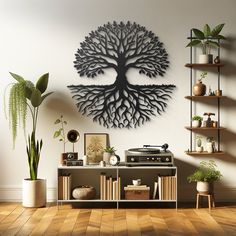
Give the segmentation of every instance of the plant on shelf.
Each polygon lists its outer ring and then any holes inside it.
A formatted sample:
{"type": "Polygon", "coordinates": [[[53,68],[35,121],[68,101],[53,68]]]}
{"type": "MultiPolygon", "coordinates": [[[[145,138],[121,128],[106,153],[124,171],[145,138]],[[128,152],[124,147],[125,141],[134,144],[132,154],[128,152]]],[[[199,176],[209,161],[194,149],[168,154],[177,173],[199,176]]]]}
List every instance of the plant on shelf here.
{"type": "Polygon", "coordinates": [[[114,154],[116,150],[115,151],[114,147],[109,147],[109,146],[104,149],[103,158],[103,162],[104,160],[106,164],[109,164],[110,157],[114,154]]]}
{"type": "Polygon", "coordinates": [[[10,127],[12,131],[13,143],[13,147],[15,147],[15,143],[19,126],[20,124],[25,131],[26,126],[27,112],[29,111],[32,121],[32,130],[30,134],[28,134],[28,138],[26,141],[26,147],[28,159],[28,163],[30,175],[30,179],[25,179],[23,183],[23,205],[31,207],[39,207],[45,205],[46,193],[46,180],[38,179],[38,169],[40,158],[41,151],[43,144],[42,138],[40,141],[36,139],[37,122],[38,122],[39,107],[43,102],[52,92],[44,94],[46,91],[48,84],[49,75],[48,73],[41,76],[38,80],[36,84],[28,80],[26,80],[21,76],[10,72],[11,76],[17,81],[14,83],[10,84],[11,88],[9,94],[9,119],[10,127]],[[45,193],[45,199],[42,195],[41,199],[37,199],[37,196],[32,196],[33,190],[33,189],[40,194],[44,191],[45,193]],[[37,185],[32,187],[31,192],[26,192],[25,189],[30,188],[29,185],[37,185]],[[35,189],[38,185],[42,187],[42,190],[35,189]]]}
{"type": "Polygon", "coordinates": [[[216,161],[210,160],[208,162],[204,161],[201,161],[199,166],[192,175],[188,176],[187,179],[189,183],[193,182],[197,182],[197,191],[200,192],[209,193],[213,193],[213,182],[221,179],[222,175],[220,171],[218,169],[217,171],[217,166],[215,162],[216,161]]]}
{"type": "Polygon", "coordinates": [[[215,152],[215,142],[213,137],[207,137],[206,150],[208,153],[212,153],[215,152]]]}
{"type": "Polygon", "coordinates": [[[208,24],[205,24],[205,25],[202,31],[198,29],[194,28],[192,30],[194,34],[195,37],[194,38],[186,47],[200,46],[202,50],[202,53],[203,54],[199,55],[199,63],[212,63],[213,61],[213,55],[211,54],[211,50],[212,48],[216,48],[220,46],[218,42],[216,41],[219,39],[225,39],[225,37],[219,33],[222,31],[222,30],[225,24],[220,24],[216,26],[215,26],[212,30],[208,24]]]}
{"type": "Polygon", "coordinates": [[[202,152],[203,150],[202,141],[202,137],[201,136],[197,136],[196,139],[196,151],[198,152],[202,152]]]}
{"type": "Polygon", "coordinates": [[[202,83],[202,79],[206,77],[207,76],[207,72],[202,72],[200,76],[200,79],[198,79],[196,84],[193,87],[193,94],[196,96],[204,96],[206,93],[206,85],[202,83]]]}
{"type": "Polygon", "coordinates": [[[192,117],[192,127],[197,128],[197,127],[201,127],[201,123],[203,118],[200,116],[196,115],[192,117]]]}
{"type": "Polygon", "coordinates": [[[53,138],[59,138],[59,141],[62,142],[63,142],[63,150],[65,154],[65,148],[66,144],[68,141],[67,139],[66,141],[65,130],[64,126],[67,125],[67,120],[66,122],[63,118],[63,115],[61,115],[60,118],[56,119],[54,123],[56,125],[60,124],[60,128],[54,132],[53,138]]]}

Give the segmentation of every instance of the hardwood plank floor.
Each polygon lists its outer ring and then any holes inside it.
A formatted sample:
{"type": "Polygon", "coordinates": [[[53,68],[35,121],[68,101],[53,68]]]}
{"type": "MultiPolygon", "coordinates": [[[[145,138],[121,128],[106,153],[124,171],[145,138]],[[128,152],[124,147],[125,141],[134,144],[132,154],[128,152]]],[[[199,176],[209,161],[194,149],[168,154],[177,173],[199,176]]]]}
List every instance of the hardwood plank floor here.
{"type": "Polygon", "coordinates": [[[21,204],[11,203],[0,203],[0,235],[4,235],[8,236],[13,235],[25,236],[26,235],[76,235],[107,236],[111,235],[120,236],[126,235],[131,236],[152,236],[159,235],[168,236],[187,235],[185,236],[194,235],[206,236],[211,235],[218,236],[229,235],[236,236],[236,205],[230,206],[225,206],[217,207],[209,213],[208,208],[194,209],[196,208],[179,208],[177,212],[175,209],[94,209],[83,209],[73,208],[69,205],[60,206],[59,210],[55,204],[50,204],[44,208],[23,208],[21,204]]]}

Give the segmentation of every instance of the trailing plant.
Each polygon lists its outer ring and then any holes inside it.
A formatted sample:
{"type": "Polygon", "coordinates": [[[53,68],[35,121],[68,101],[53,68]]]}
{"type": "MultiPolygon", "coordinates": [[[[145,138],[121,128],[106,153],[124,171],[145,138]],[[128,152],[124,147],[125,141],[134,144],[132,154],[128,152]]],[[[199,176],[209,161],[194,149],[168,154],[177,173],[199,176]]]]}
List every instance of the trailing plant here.
{"type": "Polygon", "coordinates": [[[223,28],[225,24],[220,24],[216,26],[215,26],[212,30],[208,24],[205,24],[205,25],[202,31],[198,29],[194,28],[192,30],[194,34],[195,38],[185,47],[201,46],[203,55],[204,54],[210,54],[211,48],[214,47],[216,48],[220,46],[218,42],[216,41],[219,39],[224,39],[226,38],[222,35],[220,35],[220,33],[223,28]]]}
{"type": "Polygon", "coordinates": [[[106,147],[104,150],[105,152],[110,153],[115,153],[116,149],[115,151],[114,147],[106,147]]]}
{"type": "Polygon", "coordinates": [[[65,154],[65,146],[67,141],[66,139],[64,125],[67,125],[67,121],[63,120],[63,115],[61,115],[61,117],[57,119],[54,123],[55,125],[60,124],[60,128],[54,132],[54,133],[53,137],[55,138],[59,138],[59,141],[62,142],[63,142],[63,149],[65,154]]]}
{"type": "Polygon", "coordinates": [[[187,179],[190,183],[193,182],[200,182],[198,181],[205,182],[211,182],[219,180],[222,176],[221,172],[215,168],[217,168],[217,166],[215,162],[216,161],[210,160],[208,162],[204,161],[201,161],[199,166],[192,175],[188,176],[187,179]]]}
{"type": "Polygon", "coordinates": [[[30,180],[37,180],[38,166],[43,142],[36,139],[36,133],[38,117],[39,109],[40,106],[46,97],[48,97],[52,92],[44,94],[47,88],[49,75],[48,73],[41,76],[35,85],[30,81],[25,79],[19,75],[10,72],[11,76],[17,81],[11,84],[9,95],[9,119],[10,127],[12,131],[13,143],[13,147],[15,147],[15,143],[19,127],[21,125],[25,132],[27,112],[29,111],[32,119],[32,132],[28,135],[28,139],[26,141],[26,148],[27,152],[29,169],[30,173],[30,180]]]}
{"type": "Polygon", "coordinates": [[[203,118],[197,115],[196,115],[194,116],[193,116],[192,120],[195,120],[202,121],[203,118]]]}
{"type": "Polygon", "coordinates": [[[202,79],[206,77],[207,76],[207,72],[202,72],[200,76],[200,77],[199,81],[202,82],[202,79]]]}

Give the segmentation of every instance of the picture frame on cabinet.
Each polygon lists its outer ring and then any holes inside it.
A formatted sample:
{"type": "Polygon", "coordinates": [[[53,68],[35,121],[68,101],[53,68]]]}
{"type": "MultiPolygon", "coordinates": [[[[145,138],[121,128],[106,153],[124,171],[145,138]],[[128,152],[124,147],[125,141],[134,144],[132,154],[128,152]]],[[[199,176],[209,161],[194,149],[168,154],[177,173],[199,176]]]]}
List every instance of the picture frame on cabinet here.
{"type": "Polygon", "coordinates": [[[85,133],[84,136],[84,155],[86,155],[87,156],[88,164],[93,164],[98,165],[103,159],[103,154],[104,150],[108,145],[108,134],[106,133],[85,133]]]}

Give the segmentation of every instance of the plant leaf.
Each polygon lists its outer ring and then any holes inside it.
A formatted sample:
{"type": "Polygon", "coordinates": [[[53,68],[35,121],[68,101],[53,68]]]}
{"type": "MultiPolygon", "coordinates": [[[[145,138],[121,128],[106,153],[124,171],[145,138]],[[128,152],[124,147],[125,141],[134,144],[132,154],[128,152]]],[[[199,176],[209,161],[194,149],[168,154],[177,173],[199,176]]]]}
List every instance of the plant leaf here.
{"type": "Polygon", "coordinates": [[[17,80],[17,81],[21,83],[21,82],[25,82],[25,79],[19,75],[15,74],[11,72],[9,72],[13,78],[17,80]]]}
{"type": "Polygon", "coordinates": [[[203,32],[204,30],[204,35],[205,37],[209,37],[211,34],[211,30],[208,24],[205,24],[204,28],[203,32]]]}
{"type": "Polygon", "coordinates": [[[222,35],[217,35],[216,38],[219,39],[227,39],[222,35]]]}
{"type": "Polygon", "coordinates": [[[58,119],[53,123],[56,124],[60,123],[60,119],[58,119]]]}
{"type": "Polygon", "coordinates": [[[198,39],[202,40],[205,39],[204,33],[198,29],[192,28],[194,29],[192,29],[194,33],[197,38],[198,39]]]}
{"type": "Polygon", "coordinates": [[[67,121],[62,122],[65,124],[67,124],[67,121]]]}
{"type": "Polygon", "coordinates": [[[190,47],[195,46],[201,43],[201,41],[199,40],[194,40],[190,42],[186,47],[190,47]]]}
{"type": "Polygon", "coordinates": [[[48,84],[49,73],[45,73],[47,74],[42,75],[38,80],[36,84],[36,87],[41,93],[42,94],[46,91],[48,84]]]}
{"type": "Polygon", "coordinates": [[[53,93],[54,92],[50,92],[46,94],[41,97],[42,101],[40,102],[42,103],[46,97],[53,93]]]}
{"type": "Polygon", "coordinates": [[[41,93],[36,87],[32,92],[31,98],[30,98],[32,106],[34,107],[38,107],[41,103],[42,102],[41,93]]]}
{"type": "Polygon", "coordinates": [[[217,47],[216,48],[220,46],[219,43],[212,41],[208,40],[208,44],[213,47],[217,47]]]}
{"type": "Polygon", "coordinates": [[[218,36],[225,24],[224,23],[222,24],[217,25],[212,31],[211,34],[212,37],[218,36]]]}
{"type": "Polygon", "coordinates": [[[53,138],[56,138],[60,136],[61,132],[59,131],[55,131],[54,136],[53,134],[53,138]]]}

